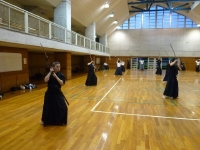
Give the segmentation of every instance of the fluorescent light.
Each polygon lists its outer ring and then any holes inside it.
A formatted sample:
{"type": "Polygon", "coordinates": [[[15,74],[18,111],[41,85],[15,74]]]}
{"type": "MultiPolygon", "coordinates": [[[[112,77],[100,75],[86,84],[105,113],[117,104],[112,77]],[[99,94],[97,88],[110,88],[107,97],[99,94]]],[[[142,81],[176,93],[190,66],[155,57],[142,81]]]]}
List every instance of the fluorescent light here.
{"type": "Polygon", "coordinates": [[[109,8],[109,5],[107,1],[104,5],[104,8],[109,8]]]}
{"type": "Polygon", "coordinates": [[[197,24],[197,27],[200,27],[200,24],[197,24]]]}
{"type": "Polygon", "coordinates": [[[114,17],[114,12],[113,12],[108,16],[110,17],[114,17]]]}
{"type": "Polygon", "coordinates": [[[116,20],[112,23],[117,24],[117,20],[116,20]]]}

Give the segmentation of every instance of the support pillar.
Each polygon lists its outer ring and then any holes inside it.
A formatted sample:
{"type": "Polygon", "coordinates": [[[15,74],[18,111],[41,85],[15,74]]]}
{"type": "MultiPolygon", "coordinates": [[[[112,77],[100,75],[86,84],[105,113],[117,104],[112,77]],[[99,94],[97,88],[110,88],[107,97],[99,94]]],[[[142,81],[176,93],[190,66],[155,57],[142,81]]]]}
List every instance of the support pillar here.
{"type": "Polygon", "coordinates": [[[96,35],[96,25],[97,24],[93,23],[91,25],[86,28],[85,32],[85,36],[94,41],[95,41],[96,35]]]}
{"type": "MultiPolygon", "coordinates": [[[[59,25],[66,28],[66,30],[62,32],[66,33],[65,34],[64,36],[65,38],[65,43],[71,43],[71,33],[67,31],[71,31],[71,0],[62,0],[62,1],[54,10],[54,22],[59,25]]],[[[63,33],[60,33],[60,32],[56,30],[56,29],[55,27],[54,35],[58,36],[58,37],[63,33]]]]}
{"type": "Polygon", "coordinates": [[[62,0],[62,1],[54,10],[54,21],[55,23],[60,25],[68,29],[69,30],[71,30],[71,0],[62,0]]]}
{"type": "Polygon", "coordinates": [[[105,46],[107,47],[107,34],[105,34],[101,36],[100,39],[100,43],[105,46]]]}

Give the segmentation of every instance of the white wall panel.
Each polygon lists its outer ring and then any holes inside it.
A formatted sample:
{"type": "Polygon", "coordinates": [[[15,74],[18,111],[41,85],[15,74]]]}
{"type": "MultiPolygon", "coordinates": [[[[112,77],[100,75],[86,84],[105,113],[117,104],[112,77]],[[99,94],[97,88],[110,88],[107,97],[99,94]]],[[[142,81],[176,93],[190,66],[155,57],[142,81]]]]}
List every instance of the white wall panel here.
{"type": "Polygon", "coordinates": [[[169,56],[173,58],[174,54],[170,46],[170,44],[171,44],[177,56],[192,57],[200,56],[200,31],[197,27],[197,29],[153,29],[131,30],[117,30],[112,34],[108,37],[108,47],[110,48],[111,56],[114,52],[117,55],[130,56],[130,50],[132,55],[133,56],[158,56],[159,54],[159,50],[163,57],[164,56],[169,56]]]}

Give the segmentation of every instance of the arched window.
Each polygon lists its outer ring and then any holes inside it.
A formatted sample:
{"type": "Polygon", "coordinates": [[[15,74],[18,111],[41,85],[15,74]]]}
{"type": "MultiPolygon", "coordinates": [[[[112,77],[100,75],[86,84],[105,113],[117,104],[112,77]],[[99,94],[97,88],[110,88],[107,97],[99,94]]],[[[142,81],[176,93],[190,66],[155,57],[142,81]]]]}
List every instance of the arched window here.
{"type": "Polygon", "coordinates": [[[152,7],[149,12],[142,12],[134,16],[133,16],[127,20],[120,26],[119,25],[118,29],[142,29],[159,28],[198,28],[196,23],[194,22],[190,19],[185,16],[175,12],[167,10],[167,11],[163,9],[165,8],[162,7],[157,5],[153,7],[152,7]],[[155,10],[160,10],[158,11],[155,10]]]}

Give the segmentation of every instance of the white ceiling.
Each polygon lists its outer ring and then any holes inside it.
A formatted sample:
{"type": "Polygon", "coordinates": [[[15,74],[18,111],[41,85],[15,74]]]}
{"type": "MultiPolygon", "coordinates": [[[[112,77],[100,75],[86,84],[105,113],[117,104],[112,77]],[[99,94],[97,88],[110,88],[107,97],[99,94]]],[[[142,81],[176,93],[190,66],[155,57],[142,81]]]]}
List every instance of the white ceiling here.
{"type": "MultiPolygon", "coordinates": [[[[71,9],[72,15],[72,30],[79,33],[84,35],[85,33],[85,28],[95,21],[96,25],[96,33],[98,36],[102,36],[104,34],[110,35],[114,30],[115,32],[116,27],[120,25],[129,18],[129,17],[135,15],[133,14],[129,14],[129,9],[128,2],[135,1],[137,0],[71,0],[71,5],[72,5],[71,9]],[[103,8],[103,4],[107,1],[108,1],[110,5],[110,7],[106,9],[107,8],[103,8]],[[113,18],[109,18],[108,15],[113,12],[116,14],[113,18]],[[118,21],[118,24],[113,24],[114,19],[118,21]]],[[[53,21],[53,11],[55,7],[59,5],[59,3],[63,0],[4,0],[15,5],[19,6],[19,7],[28,9],[33,13],[43,17],[52,21],[53,21]]],[[[198,5],[192,10],[187,12],[179,11],[179,13],[184,14],[195,22],[200,24],[200,5],[198,5]]],[[[158,4],[166,7],[167,7],[166,4],[158,4]]],[[[141,8],[145,6],[141,5],[140,6],[136,6],[141,8]]],[[[192,6],[192,4],[190,1],[190,6],[192,6]]]]}

